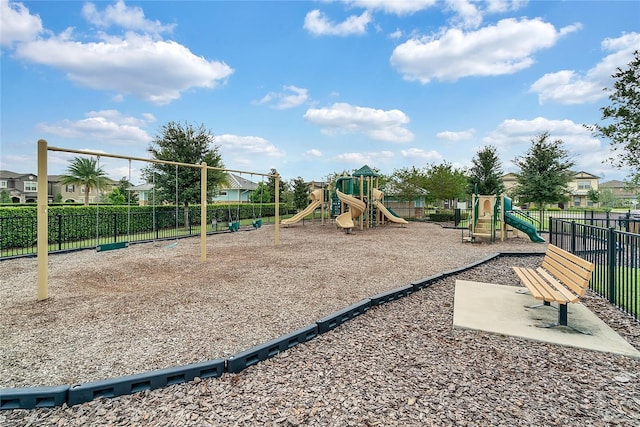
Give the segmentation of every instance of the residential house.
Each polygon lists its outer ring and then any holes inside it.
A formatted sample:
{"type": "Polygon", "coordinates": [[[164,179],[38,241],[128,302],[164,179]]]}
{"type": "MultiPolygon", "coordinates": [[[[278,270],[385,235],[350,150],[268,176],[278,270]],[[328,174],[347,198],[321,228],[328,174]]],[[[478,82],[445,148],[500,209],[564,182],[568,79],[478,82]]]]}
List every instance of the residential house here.
{"type": "Polygon", "coordinates": [[[28,173],[18,173],[6,170],[0,170],[0,191],[7,191],[11,199],[12,203],[35,203],[37,200],[37,175],[28,173]]]}
{"type": "MultiPolygon", "coordinates": [[[[6,170],[0,170],[0,191],[7,190],[13,203],[37,203],[37,174],[30,174],[18,173],[6,170]]],[[[84,186],[72,185],[65,185],[60,182],[62,175],[49,175],[47,179],[48,183],[48,203],[53,202],[58,194],[61,196],[62,202],[69,203],[84,203],[84,198],[85,190],[84,186]]],[[[104,180],[109,185],[108,189],[102,191],[98,198],[98,193],[96,189],[90,189],[89,202],[94,203],[105,194],[109,193],[113,187],[117,186],[118,182],[105,177],[104,180]]]]}
{"type": "Polygon", "coordinates": [[[606,189],[611,191],[620,206],[626,207],[630,209],[636,209],[640,208],[640,187],[636,187],[634,188],[622,181],[616,180],[613,180],[601,183],[599,187],[601,191],[606,189]]]}
{"type": "MultiPolygon", "coordinates": [[[[568,187],[570,194],[568,202],[563,207],[595,207],[596,205],[587,197],[590,190],[598,191],[599,187],[599,177],[584,171],[580,171],[578,172],[573,172],[573,179],[568,183],[568,187]]],[[[503,182],[505,186],[505,192],[508,196],[517,184],[515,173],[508,173],[502,176],[503,182]]]]}
{"type": "Polygon", "coordinates": [[[227,182],[220,187],[217,195],[212,198],[213,203],[238,203],[236,202],[245,203],[250,202],[250,193],[258,188],[258,184],[233,173],[227,173],[227,182]]]}
{"type": "Polygon", "coordinates": [[[142,184],[130,186],[127,190],[132,192],[137,196],[138,200],[138,205],[143,206],[150,205],[154,203],[155,192],[153,184],[147,183],[142,184]]]}

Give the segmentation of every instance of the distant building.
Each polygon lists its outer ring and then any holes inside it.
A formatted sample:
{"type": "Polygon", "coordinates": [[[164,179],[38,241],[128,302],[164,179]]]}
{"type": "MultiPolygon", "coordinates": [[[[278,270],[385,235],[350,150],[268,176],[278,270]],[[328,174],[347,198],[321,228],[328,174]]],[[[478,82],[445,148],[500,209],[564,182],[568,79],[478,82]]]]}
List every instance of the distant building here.
{"type": "Polygon", "coordinates": [[[249,195],[252,192],[258,188],[258,184],[242,177],[228,172],[226,182],[220,186],[218,194],[211,199],[215,203],[238,203],[236,202],[245,203],[250,202],[249,195]]]}
{"type": "MultiPolygon", "coordinates": [[[[37,203],[37,175],[28,173],[18,173],[6,170],[0,170],[0,191],[7,190],[13,203],[37,203]]],[[[60,195],[62,202],[69,203],[84,203],[85,187],[71,184],[65,185],[61,183],[61,175],[49,175],[47,178],[48,183],[47,187],[48,201],[50,203],[54,201],[57,195],[60,195]]],[[[108,184],[108,188],[99,193],[95,188],[90,189],[89,198],[89,203],[95,203],[104,195],[112,191],[113,187],[117,186],[118,182],[106,177],[103,180],[108,184]]]]}
{"type": "MultiPolygon", "coordinates": [[[[598,191],[599,187],[599,177],[584,171],[574,172],[573,178],[568,184],[568,188],[570,192],[569,200],[563,207],[596,207],[598,206],[588,199],[588,194],[589,190],[593,190],[598,191]]],[[[502,176],[503,182],[505,186],[505,193],[509,195],[517,184],[516,175],[513,173],[508,173],[502,176]]]]}
{"type": "Polygon", "coordinates": [[[619,202],[621,206],[627,207],[631,209],[636,209],[640,208],[640,187],[633,188],[623,181],[615,180],[600,183],[599,189],[602,190],[609,189],[619,202]]]}

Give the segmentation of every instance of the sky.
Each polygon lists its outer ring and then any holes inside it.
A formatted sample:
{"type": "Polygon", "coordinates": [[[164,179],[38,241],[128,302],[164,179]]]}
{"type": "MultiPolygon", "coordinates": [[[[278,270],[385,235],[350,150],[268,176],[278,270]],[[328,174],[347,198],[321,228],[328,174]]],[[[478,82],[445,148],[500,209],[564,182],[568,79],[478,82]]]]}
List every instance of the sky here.
{"type": "MultiPolygon", "coordinates": [[[[611,75],[631,62],[634,49],[640,48],[640,1],[480,1],[458,0],[216,1],[0,1],[0,169],[37,174],[36,141],[45,138],[51,146],[149,159],[148,148],[166,123],[177,122],[210,130],[226,168],[263,173],[276,169],[284,180],[319,181],[334,173],[350,172],[366,164],[388,175],[401,168],[447,163],[467,169],[478,150],[490,145],[497,149],[504,173],[517,171],[513,160],[529,151],[532,139],[548,130],[552,140],[562,139],[576,170],[598,175],[601,182],[624,178],[627,173],[603,162],[612,155],[608,141],[596,138],[583,124],[602,123],[601,108],[611,104],[605,89],[614,87],[611,75]]],[[[138,185],[145,162],[100,157],[100,165],[114,181],[124,177],[138,185]]],[[[49,151],[48,174],[63,174],[74,154],[49,151]]]]}

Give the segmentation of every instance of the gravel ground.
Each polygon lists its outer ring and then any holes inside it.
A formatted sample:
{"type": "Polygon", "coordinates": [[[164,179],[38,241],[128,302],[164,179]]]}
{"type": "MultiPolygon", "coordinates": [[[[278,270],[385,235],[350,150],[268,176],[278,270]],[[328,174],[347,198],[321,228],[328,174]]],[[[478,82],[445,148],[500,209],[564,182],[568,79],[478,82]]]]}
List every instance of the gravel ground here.
{"type": "MultiPolygon", "coordinates": [[[[471,263],[496,252],[543,252],[546,245],[534,244],[522,237],[492,244],[462,244],[460,231],[444,229],[432,224],[411,223],[407,228],[385,227],[345,235],[329,225],[299,225],[281,229],[281,245],[273,246],[273,226],[254,231],[208,237],[208,262],[199,263],[199,240],[183,241],[170,250],[165,244],[136,245],[128,249],[99,254],[92,251],[50,257],[50,300],[35,303],[35,260],[17,260],[1,262],[0,307],[1,337],[0,387],[72,384],[228,356],[303,326],[369,296],[407,284],[415,280],[471,263]]],[[[222,425],[316,425],[320,426],[467,425],[640,425],[640,360],[474,331],[452,329],[455,278],[518,286],[511,265],[538,266],[541,256],[504,257],[439,282],[406,298],[378,307],[331,331],[241,372],[111,399],[101,399],[68,408],[0,411],[0,425],[222,425]]],[[[640,348],[640,325],[596,296],[587,295],[583,302],[636,348],[640,348]]]]}

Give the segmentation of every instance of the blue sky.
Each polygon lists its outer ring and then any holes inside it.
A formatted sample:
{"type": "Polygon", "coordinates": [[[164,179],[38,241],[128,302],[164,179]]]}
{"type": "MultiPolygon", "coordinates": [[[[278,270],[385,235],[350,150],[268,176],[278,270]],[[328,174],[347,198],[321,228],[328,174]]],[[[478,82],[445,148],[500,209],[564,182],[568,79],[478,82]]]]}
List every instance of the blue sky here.
{"type": "MultiPolygon", "coordinates": [[[[0,169],[36,173],[36,140],[44,138],[53,146],[148,158],[147,149],[162,125],[172,120],[212,129],[226,168],[268,173],[274,167],[284,179],[320,180],[335,172],[349,171],[367,164],[388,175],[398,168],[447,162],[464,169],[482,146],[496,146],[506,173],[515,170],[511,160],[526,153],[533,137],[545,131],[564,142],[578,169],[598,175],[604,181],[623,178],[627,174],[602,162],[611,155],[607,141],[596,139],[581,125],[601,122],[600,108],[610,104],[604,88],[612,86],[611,74],[631,61],[634,49],[640,48],[640,1],[436,1],[432,0],[268,1],[0,1],[1,94],[0,169]]],[[[101,157],[101,165],[112,179],[130,175],[128,161],[101,157]]],[[[49,152],[49,174],[63,173],[72,154],[49,152]]],[[[138,184],[143,162],[131,162],[131,180],[138,184]]]]}

